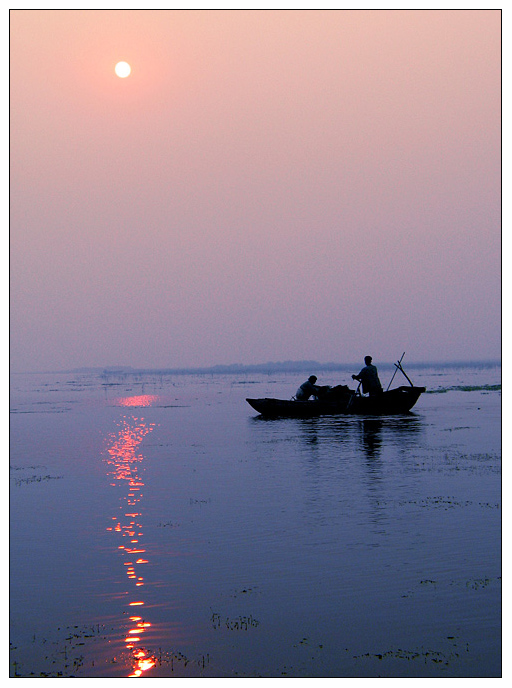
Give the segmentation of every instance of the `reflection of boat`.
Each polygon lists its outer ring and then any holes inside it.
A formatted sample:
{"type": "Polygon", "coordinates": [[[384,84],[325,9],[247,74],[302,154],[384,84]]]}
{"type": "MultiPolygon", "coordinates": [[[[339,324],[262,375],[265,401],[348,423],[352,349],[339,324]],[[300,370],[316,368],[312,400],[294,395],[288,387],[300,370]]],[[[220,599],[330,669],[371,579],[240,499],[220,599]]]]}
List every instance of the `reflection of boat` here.
{"type": "Polygon", "coordinates": [[[425,389],[424,387],[402,386],[371,397],[362,396],[345,386],[338,386],[329,390],[317,400],[307,401],[284,400],[271,398],[247,399],[248,403],[260,414],[267,417],[311,417],[315,416],[347,414],[352,415],[386,415],[407,413],[411,410],[425,389]]]}

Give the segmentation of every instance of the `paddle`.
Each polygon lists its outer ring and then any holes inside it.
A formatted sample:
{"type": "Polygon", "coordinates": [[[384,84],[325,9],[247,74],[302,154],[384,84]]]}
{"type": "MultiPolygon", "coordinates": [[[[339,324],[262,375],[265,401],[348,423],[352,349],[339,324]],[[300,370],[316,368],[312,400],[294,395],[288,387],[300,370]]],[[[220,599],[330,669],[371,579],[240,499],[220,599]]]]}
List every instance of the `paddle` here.
{"type": "Polygon", "coordinates": [[[356,396],[360,396],[360,389],[362,382],[363,381],[361,381],[358,386],[356,392],[350,396],[346,409],[347,413],[351,407],[354,400],[356,396]]]}

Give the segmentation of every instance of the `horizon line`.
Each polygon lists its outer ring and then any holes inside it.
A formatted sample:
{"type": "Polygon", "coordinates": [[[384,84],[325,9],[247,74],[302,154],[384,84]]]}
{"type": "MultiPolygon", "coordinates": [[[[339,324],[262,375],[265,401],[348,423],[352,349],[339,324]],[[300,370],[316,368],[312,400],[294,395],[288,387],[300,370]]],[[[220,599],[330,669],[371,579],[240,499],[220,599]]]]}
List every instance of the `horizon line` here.
{"type": "MultiPolygon", "coordinates": [[[[349,363],[331,362],[321,362],[313,360],[270,361],[263,363],[246,364],[242,363],[222,364],[216,364],[209,366],[169,367],[136,367],[129,365],[83,366],[58,370],[11,371],[11,374],[62,374],[94,372],[100,374],[232,374],[250,372],[301,372],[309,368],[315,368],[326,371],[331,370],[356,368],[361,365],[361,361],[349,363]]],[[[455,359],[443,361],[436,360],[420,361],[412,361],[405,364],[409,367],[422,367],[441,366],[439,367],[482,365],[501,365],[501,358],[491,358],[487,359],[455,359]]],[[[380,368],[392,368],[396,362],[382,362],[378,364],[380,368]]]]}

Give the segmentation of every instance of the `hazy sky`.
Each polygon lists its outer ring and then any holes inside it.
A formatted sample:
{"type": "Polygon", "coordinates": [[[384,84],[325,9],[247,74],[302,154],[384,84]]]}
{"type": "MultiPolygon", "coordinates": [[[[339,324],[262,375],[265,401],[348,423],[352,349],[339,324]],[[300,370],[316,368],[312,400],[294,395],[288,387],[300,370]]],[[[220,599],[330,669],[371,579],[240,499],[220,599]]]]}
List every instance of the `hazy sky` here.
{"type": "Polygon", "coordinates": [[[13,371],[51,370],[82,366],[180,367],[306,359],[352,363],[371,353],[376,363],[396,360],[405,350],[409,361],[495,358],[500,356],[500,165],[501,13],[497,10],[178,10],[13,10],[10,17],[11,189],[11,358],[13,371]],[[119,59],[131,63],[132,75],[120,80],[113,71],[119,59]]]}

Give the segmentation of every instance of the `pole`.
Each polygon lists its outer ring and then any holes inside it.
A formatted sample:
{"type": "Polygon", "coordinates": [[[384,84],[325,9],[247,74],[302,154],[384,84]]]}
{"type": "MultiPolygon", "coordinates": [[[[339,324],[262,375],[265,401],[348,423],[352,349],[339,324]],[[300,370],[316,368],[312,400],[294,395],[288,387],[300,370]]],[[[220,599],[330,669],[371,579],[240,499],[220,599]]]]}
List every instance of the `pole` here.
{"type": "Polygon", "coordinates": [[[412,382],[403,369],[401,365],[399,365],[396,367],[400,370],[407,380],[412,387],[414,386],[412,382]]]}
{"type": "Polygon", "coordinates": [[[403,352],[403,353],[399,361],[398,362],[398,366],[397,364],[393,364],[395,365],[395,370],[391,379],[386,390],[387,391],[388,391],[392,383],[398,369],[401,368],[401,362],[404,356],[405,356],[405,352],[403,352]]]}

